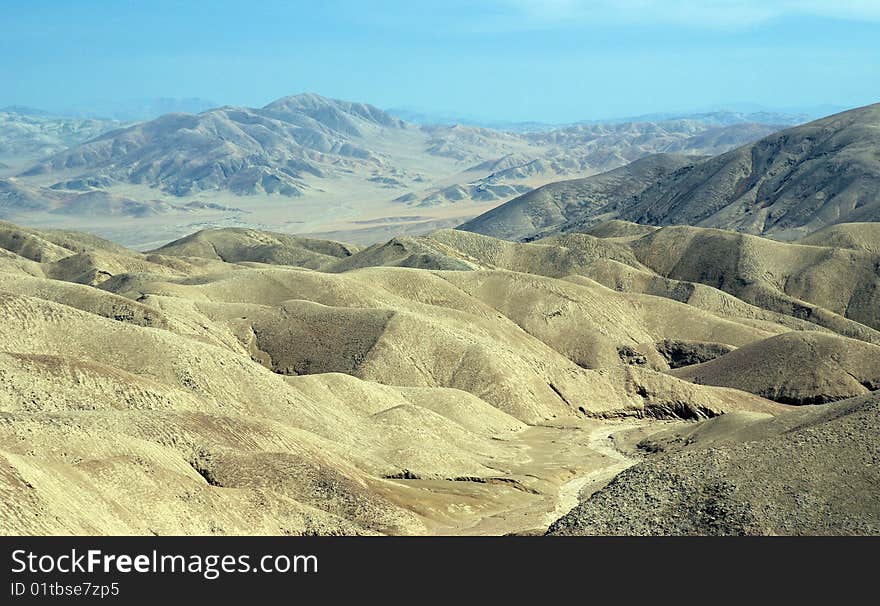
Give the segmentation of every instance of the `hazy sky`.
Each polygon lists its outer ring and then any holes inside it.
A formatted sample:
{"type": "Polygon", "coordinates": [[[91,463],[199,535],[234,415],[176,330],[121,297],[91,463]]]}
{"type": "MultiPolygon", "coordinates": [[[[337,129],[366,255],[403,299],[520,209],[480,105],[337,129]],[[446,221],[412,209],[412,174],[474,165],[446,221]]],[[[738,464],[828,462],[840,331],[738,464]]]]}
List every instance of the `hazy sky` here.
{"type": "Polygon", "coordinates": [[[150,97],[204,97],[222,104],[260,106],[280,96],[306,91],[390,107],[425,108],[500,120],[563,121],[752,104],[778,108],[824,105],[855,106],[880,101],[880,0],[568,0],[250,1],[2,0],[0,7],[0,105],[19,104],[52,109],[91,101],[150,97]]]}

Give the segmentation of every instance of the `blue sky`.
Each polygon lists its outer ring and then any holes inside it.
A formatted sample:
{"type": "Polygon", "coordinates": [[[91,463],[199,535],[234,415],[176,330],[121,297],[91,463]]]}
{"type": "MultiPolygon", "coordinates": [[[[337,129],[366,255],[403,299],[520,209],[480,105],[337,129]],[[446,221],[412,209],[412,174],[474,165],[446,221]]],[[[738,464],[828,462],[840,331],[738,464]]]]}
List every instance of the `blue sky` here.
{"type": "Polygon", "coordinates": [[[389,107],[411,107],[494,119],[557,122],[614,117],[662,111],[686,111],[754,104],[771,108],[862,105],[880,101],[880,0],[453,0],[280,2],[272,0],[192,2],[104,0],[1,0],[0,5],[0,105],[19,104],[52,109],[100,100],[158,97],[204,97],[220,103],[259,106],[284,95],[307,91],[389,107]]]}

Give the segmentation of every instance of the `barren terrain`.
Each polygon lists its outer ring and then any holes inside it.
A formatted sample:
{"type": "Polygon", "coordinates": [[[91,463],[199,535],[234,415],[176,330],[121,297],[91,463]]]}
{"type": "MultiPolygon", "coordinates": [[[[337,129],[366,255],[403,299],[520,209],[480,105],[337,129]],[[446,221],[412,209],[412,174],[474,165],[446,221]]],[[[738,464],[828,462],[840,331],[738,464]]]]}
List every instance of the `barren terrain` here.
{"type": "Polygon", "coordinates": [[[666,154],[648,157],[605,174],[552,183],[508,202],[464,224],[462,229],[509,239],[532,239],[553,234],[583,231],[600,222],[615,218],[651,225],[683,224],[724,229],[794,241],[833,224],[880,221],[880,207],[877,195],[880,173],[877,150],[880,130],[880,103],[847,111],[778,132],[709,159],[666,154]]]}
{"type": "MultiPolygon", "coordinates": [[[[301,533],[482,534],[565,532],[709,532],[714,528],[691,520],[655,526],[602,518],[593,504],[612,498],[621,512],[636,511],[641,478],[677,461],[704,455],[692,448],[675,455],[679,435],[702,435],[724,419],[780,419],[760,432],[771,469],[795,469],[794,451],[775,442],[778,427],[807,426],[841,453],[833,487],[839,504],[825,521],[799,525],[753,512],[717,527],[725,532],[876,532],[876,511],[860,497],[876,485],[876,442],[866,437],[876,419],[879,275],[872,226],[846,228],[857,249],[788,244],[716,230],[683,227],[649,228],[612,221],[586,234],[567,234],[523,245],[451,229],[366,247],[246,229],[206,230],[142,254],[89,235],[0,225],[0,424],[2,457],[0,527],[4,533],[145,534],[297,534],[301,533]],[[820,418],[865,419],[848,426],[846,442],[804,417],[799,404],[822,401],[820,418]]],[[[790,507],[781,489],[750,500],[750,507],[790,507]]],[[[817,504],[828,497],[813,484],[802,484],[797,497],[817,504]]],[[[751,449],[751,434],[733,433],[731,449],[751,449]]]]}
{"type": "Polygon", "coordinates": [[[721,122],[709,116],[652,121],[579,124],[532,132],[515,132],[463,125],[419,125],[405,122],[371,105],[302,94],[279,99],[261,108],[223,106],[196,114],[172,113],[147,122],[128,125],[104,121],[0,113],[0,219],[41,227],[87,230],[143,251],[206,227],[245,227],[370,243],[405,234],[422,234],[459,224],[550,181],[598,174],[659,151],[712,156],[780,129],[775,123],[721,122]]]}

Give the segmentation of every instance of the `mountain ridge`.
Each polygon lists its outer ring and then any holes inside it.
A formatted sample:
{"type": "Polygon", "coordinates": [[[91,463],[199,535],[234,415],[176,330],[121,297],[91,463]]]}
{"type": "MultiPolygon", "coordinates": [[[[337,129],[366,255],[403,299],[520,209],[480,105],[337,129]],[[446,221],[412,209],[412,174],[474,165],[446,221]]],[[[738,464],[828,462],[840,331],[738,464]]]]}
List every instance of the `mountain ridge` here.
{"type": "MultiPolygon", "coordinates": [[[[580,210],[572,203],[568,216],[555,216],[555,225],[545,221],[530,232],[527,225],[505,235],[516,239],[586,229],[593,223],[606,219],[615,218],[651,225],[683,224],[731,229],[748,233],[795,239],[834,223],[880,221],[880,149],[880,103],[837,114],[772,134],[723,154],[684,166],[657,179],[639,192],[627,191],[598,206],[585,199],[580,210]]],[[[506,215],[504,207],[521,209],[517,212],[540,216],[547,203],[527,194],[463,225],[463,229],[474,229],[493,234],[491,218],[506,215]]],[[[571,182],[561,182],[546,188],[561,190],[576,185],[571,182]]]]}

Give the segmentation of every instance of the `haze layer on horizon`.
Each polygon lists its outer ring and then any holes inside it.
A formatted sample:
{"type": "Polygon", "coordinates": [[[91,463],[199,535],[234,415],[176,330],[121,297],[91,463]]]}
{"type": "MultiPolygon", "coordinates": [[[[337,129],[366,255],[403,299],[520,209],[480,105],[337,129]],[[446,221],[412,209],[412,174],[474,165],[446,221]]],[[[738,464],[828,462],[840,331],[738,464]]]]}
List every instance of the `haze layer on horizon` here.
{"type": "Polygon", "coordinates": [[[699,111],[722,108],[746,110],[860,106],[880,100],[880,2],[851,0],[829,3],[810,0],[709,0],[696,4],[682,0],[448,0],[355,2],[351,1],[249,3],[227,0],[205,3],[30,0],[6,0],[3,7],[5,32],[0,41],[0,105],[24,105],[53,110],[105,100],[159,97],[202,97],[224,104],[259,106],[284,95],[304,91],[391,107],[437,110],[497,120],[558,123],[669,111],[699,111]]]}

